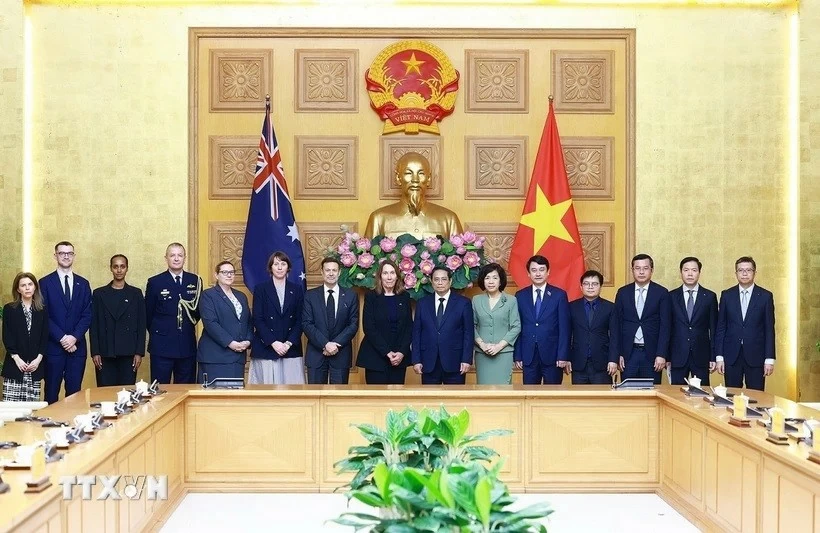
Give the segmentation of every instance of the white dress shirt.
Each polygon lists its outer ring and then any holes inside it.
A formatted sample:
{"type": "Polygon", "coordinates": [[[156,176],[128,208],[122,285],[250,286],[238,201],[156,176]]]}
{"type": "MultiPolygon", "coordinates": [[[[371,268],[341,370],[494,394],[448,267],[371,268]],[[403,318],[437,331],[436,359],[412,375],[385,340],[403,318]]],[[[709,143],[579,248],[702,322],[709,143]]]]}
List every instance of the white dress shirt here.
{"type": "Polygon", "coordinates": [[[69,297],[73,296],[73,284],[74,280],[73,271],[69,270],[67,271],[59,269],[57,271],[59,279],[60,287],[62,293],[64,291],[65,281],[65,277],[68,276],[69,286],[69,297]]]}
{"type": "MultiPolygon", "coordinates": [[[[648,289],[649,283],[643,286],[639,286],[636,282],[635,285],[635,291],[634,295],[636,310],[637,312],[638,306],[638,300],[641,293],[640,289],[643,289],[644,309],[648,296],[648,289]]],[[[640,344],[644,344],[645,340],[643,336],[642,328],[643,327],[639,326],[635,334],[634,343],[640,344]]],[[[638,318],[642,318],[642,311],[638,318]]]]}
{"type": "Polygon", "coordinates": [[[325,284],[323,284],[324,298],[325,306],[327,306],[327,302],[329,294],[328,293],[329,290],[333,290],[334,302],[335,307],[334,312],[334,316],[338,317],[338,309],[340,297],[340,293],[338,284],[333,286],[328,286],[325,284]]]}
{"type": "Polygon", "coordinates": [[[540,287],[536,287],[534,284],[532,287],[532,294],[533,304],[535,305],[536,300],[538,295],[537,296],[536,290],[540,288],[542,302],[542,304],[547,296],[547,285],[546,283],[540,287]]]}
{"type": "Polygon", "coordinates": [[[436,313],[438,312],[438,308],[440,303],[444,304],[443,305],[443,311],[441,312],[446,312],[446,310],[451,292],[450,290],[444,295],[439,295],[438,293],[434,293],[435,300],[435,304],[434,308],[436,313]],[[441,298],[445,298],[443,302],[440,301],[441,298]]]}
{"type": "Polygon", "coordinates": [[[691,294],[691,298],[693,298],[693,307],[696,302],[699,288],[699,284],[697,284],[693,287],[691,289],[684,284],[682,288],[684,296],[684,309],[688,304],[688,300],[690,296],[689,290],[693,291],[691,294]]]}

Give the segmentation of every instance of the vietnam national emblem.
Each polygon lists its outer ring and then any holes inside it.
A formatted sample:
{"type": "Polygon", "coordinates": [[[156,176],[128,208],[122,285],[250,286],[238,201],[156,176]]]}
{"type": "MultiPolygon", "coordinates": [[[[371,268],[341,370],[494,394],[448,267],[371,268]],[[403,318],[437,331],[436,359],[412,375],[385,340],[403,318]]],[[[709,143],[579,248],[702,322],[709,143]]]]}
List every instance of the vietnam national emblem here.
{"type": "Polygon", "coordinates": [[[420,131],[439,134],[438,122],[453,112],[458,88],[459,74],[441,49],[427,41],[409,40],[395,43],[382,50],[373,61],[364,76],[372,107],[385,123],[383,135],[404,131],[409,134],[416,134],[420,131]]]}

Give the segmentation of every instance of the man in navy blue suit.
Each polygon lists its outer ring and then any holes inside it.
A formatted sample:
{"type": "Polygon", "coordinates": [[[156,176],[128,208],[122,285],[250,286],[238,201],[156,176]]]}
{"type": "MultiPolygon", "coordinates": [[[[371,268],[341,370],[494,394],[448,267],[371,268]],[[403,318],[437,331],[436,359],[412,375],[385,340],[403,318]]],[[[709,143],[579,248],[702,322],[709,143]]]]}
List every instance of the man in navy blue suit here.
{"type": "Polygon", "coordinates": [[[202,282],[199,276],[183,270],[186,254],[185,249],[181,243],[172,243],[167,247],[165,257],[169,269],[148,279],[145,295],[146,305],[147,324],[149,335],[148,350],[150,357],[151,379],[167,384],[172,382],[185,384],[196,382],[196,347],[195,326],[199,319],[198,303],[202,288],[202,282]]]}
{"type": "Polygon", "coordinates": [[[637,377],[645,378],[652,377],[657,385],[661,383],[661,371],[665,368],[668,351],[671,325],[671,313],[668,290],[664,287],[651,281],[654,268],[654,260],[647,253],[634,256],[631,263],[634,282],[626,285],[618,290],[615,301],[617,349],[623,379],[637,377]]]}
{"type": "Polygon", "coordinates": [[[557,384],[562,384],[564,372],[569,373],[570,343],[571,329],[568,299],[565,291],[547,283],[549,272],[549,262],[544,256],[536,255],[527,260],[527,273],[533,285],[519,290],[516,294],[521,322],[521,333],[514,347],[514,359],[516,368],[523,369],[523,381],[524,385],[557,384]]]}
{"type": "Polygon", "coordinates": [[[466,384],[466,375],[473,361],[474,325],[471,301],[467,298],[451,291],[452,272],[445,268],[437,268],[431,273],[432,285],[435,292],[419,300],[416,308],[412,336],[411,359],[415,372],[422,375],[422,384],[466,384]]]}
{"type": "Polygon", "coordinates": [[[614,303],[600,297],[604,277],[599,271],[589,270],[583,274],[580,280],[583,296],[569,303],[572,331],[570,350],[571,356],[569,367],[573,384],[611,384],[612,376],[617,370],[617,360],[614,342],[611,342],[610,336],[615,324],[614,303]]]}
{"type": "Polygon", "coordinates": [[[725,383],[727,387],[742,387],[745,379],[746,388],[764,391],[765,378],[773,373],[776,356],[775,351],[775,313],[773,296],[771,292],[755,284],[756,264],[752,257],[745,256],[736,260],[735,267],[738,284],[721,292],[715,340],[716,365],[718,372],[725,375],[725,383]]]}
{"type": "Polygon", "coordinates": [[[75,257],[74,247],[70,242],[62,241],[55,246],[54,256],[57,262],[57,269],[41,279],[40,284],[43,300],[47,310],[49,321],[49,336],[45,364],[45,400],[50,404],[57,401],[63,380],[65,380],[65,397],[80,390],[86,363],[87,348],[85,335],[90,326],[92,314],[90,285],[86,279],[73,273],[72,267],[75,257]]]}
{"type": "Polygon", "coordinates": [[[714,342],[718,315],[718,305],[715,293],[699,285],[699,278],[703,264],[695,257],[684,257],[679,264],[683,284],[669,292],[672,317],[672,325],[667,366],[671,366],[671,384],[680,385],[685,384],[685,377],[698,377],[703,385],[710,385],[710,372],[715,370],[714,342]]]}
{"type": "Polygon", "coordinates": [[[306,292],[302,312],[302,328],[308,341],[305,359],[309,384],[348,384],[353,358],[352,340],[356,335],[359,325],[359,299],[355,291],[338,286],[338,279],[341,266],[336,258],[326,257],[321,262],[323,284],[306,292]]]}

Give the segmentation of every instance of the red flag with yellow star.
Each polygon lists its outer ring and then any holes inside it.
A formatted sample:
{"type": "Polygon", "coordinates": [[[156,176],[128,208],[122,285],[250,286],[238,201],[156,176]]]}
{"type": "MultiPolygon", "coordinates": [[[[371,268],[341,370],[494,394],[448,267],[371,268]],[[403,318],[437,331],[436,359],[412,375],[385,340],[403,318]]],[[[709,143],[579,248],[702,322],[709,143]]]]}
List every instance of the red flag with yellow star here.
{"type": "Polygon", "coordinates": [[[520,288],[531,284],[527,274],[526,263],[531,256],[538,254],[545,256],[550,264],[548,283],[564,289],[571,301],[582,296],[579,280],[585,269],[583,253],[560,141],[552,100],[550,100],[548,117],[543,132],[522,214],[511,250],[509,265],[511,275],[520,288]]]}

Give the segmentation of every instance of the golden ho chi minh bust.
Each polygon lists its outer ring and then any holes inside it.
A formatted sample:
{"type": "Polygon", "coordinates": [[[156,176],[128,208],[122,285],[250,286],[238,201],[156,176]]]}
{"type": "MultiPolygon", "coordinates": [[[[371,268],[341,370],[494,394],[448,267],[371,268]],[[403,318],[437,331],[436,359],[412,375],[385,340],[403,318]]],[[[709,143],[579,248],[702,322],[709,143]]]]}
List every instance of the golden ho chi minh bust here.
{"type": "Polygon", "coordinates": [[[429,202],[426,195],[432,179],[430,164],[424,156],[415,152],[408,152],[397,161],[395,176],[396,183],[402,188],[402,200],[371,212],[364,235],[371,237],[383,235],[395,238],[403,234],[408,233],[418,238],[440,235],[446,237],[463,232],[460,220],[454,212],[442,206],[429,202]]]}

